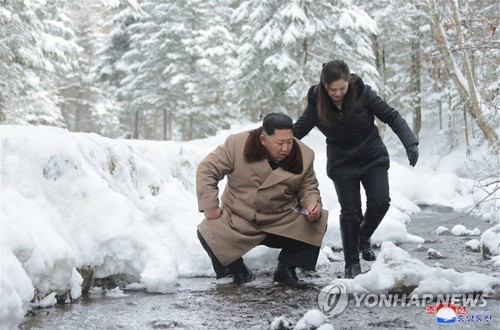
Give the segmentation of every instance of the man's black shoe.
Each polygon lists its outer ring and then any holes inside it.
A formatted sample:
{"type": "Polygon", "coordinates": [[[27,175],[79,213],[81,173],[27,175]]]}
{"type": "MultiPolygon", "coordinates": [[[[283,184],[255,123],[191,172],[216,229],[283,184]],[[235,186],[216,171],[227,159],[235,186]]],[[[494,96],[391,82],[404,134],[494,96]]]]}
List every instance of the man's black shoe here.
{"type": "Polygon", "coordinates": [[[299,283],[298,282],[298,277],[297,277],[295,269],[296,267],[281,261],[279,261],[274,273],[274,281],[282,283],[291,285],[299,283]]]}
{"type": "Polygon", "coordinates": [[[233,284],[235,285],[239,285],[253,281],[255,277],[252,271],[243,263],[231,276],[233,277],[233,284]]]}

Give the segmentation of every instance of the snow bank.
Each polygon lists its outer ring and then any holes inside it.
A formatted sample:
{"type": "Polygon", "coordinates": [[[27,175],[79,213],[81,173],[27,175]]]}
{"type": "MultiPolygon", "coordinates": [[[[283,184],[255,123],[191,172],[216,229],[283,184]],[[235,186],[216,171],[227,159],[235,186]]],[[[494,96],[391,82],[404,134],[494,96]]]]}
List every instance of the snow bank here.
{"type": "Polygon", "coordinates": [[[72,298],[78,298],[81,293],[82,279],[76,269],[87,266],[94,270],[97,278],[118,274],[129,276],[144,284],[147,290],[157,292],[169,292],[174,290],[178,275],[189,276],[207,272],[211,263],[200,247],[195,234],[200,215],[197,211],[194,189],[194,170],[205,151],[173,143],[125,141],[107,139],[93,134],[74,134],[58,128],[2,126],[2,166],[1,243],[2,257],[1,324],[18,324],[29,308],[29,301],[34,299],[32,306],[46,306],[55,304],[55,295],[71,294],[72,298]]]}
{"type": "Polygon", "coordinates": [[[495,277],[473,272],[458,272],[452,269],[446,269],[427,266],[421,261],[411,257],[409,253],[401,249],[391,242],[384,242],[381,247],[381,250],[371,268],[367,273],[361,274],[353,279],[341,279],[333,281],[346,283],[348,293],[387,293],[390,291],[396,291],[408,288],[414,288],[412,293],[417,294],[462,293],[482,292],[486,294],[490,294],[494,292],[493,287],[500,284],[500,279],[495,277]]]}
{"type": "MultiPolygon", "coordinates": [[[[123,140],[113,140],[93,134],[71,133],[62,129],[47,127],[0,126],[1,140],[1,287],[0,294],[1,306],[0,323],[9,327],[20,323],[28,309],[34,306],[52,306],[58,297],[79,298],[85,277],[80,270],[85,268],[99,278],[115,275],[125,276],[151,292],[170,292],[175,290],[177,278],[184,276],[214,275],[210,260],[196,238],[196,226],[201,220],[195,195],[195,168],[203,157],[223,141],[228,134],[258,125],[248,125],[235,128],[212,138],[182,143],[123,140]]],[[[432,174],[420,175],[407,167],[392,162],[391,181],[392,206],[381,226],[374,234],[373,241],[377,245],[385,241],[402,242],[421,242],[421,238],[415,237],[407,232],[408,213],[420,211],[415,201],[422,200],[464,206],[467,198],[464,180],[450,175],[433,180],[432,174]]],[[[326,175],[326,160],[324,140],[318,132],[314,131],[304,139],[316,152],[316,169],[325,207],[330,210],[329,227],[325,240],[326,246],[341,247],[338,220],[339,209],[333,185],[326,175]]],[[[253,269],[274,267],[277,251],[263,247],[251,251],[245,258],[253,269]]],[[[327,256],[321,254],[320,263],[328,262],[327,256]]]]}

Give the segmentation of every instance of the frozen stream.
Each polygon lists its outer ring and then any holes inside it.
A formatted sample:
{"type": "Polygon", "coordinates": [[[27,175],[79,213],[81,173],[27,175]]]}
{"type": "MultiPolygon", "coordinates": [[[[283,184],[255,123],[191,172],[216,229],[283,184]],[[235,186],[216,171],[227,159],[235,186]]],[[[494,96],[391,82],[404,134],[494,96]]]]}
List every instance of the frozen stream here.
{"type": "MultiPolygon", "coordinates": [[[[294,325],[308,310],[318,308],[317,298],[321,288],[329,284],[331,279],[342,275],[343,262],[333,262],[327,267],[321,267],[316,273],[298,274],[307,284],[292,288],[273,284],[271,274],[259,272],[256,281],[240,287],[233,287],[228,279],[216,281],[212,278],[184,278],[179,280],[178,292],[171,294],[152,294],[142,291],[126,291],[124,297],[108,297],[95,290],[71,304],[36,310],[27,315],[20,329],[268,329],[274,318],[283,316],[294,325]]],[[[460,272],[472,271],[496,276],[500,276],[488,260],[484,260],[481,253],[465,251],[465,242],[475,237],[438,236],[435,231],[438,226],[444,226],[450,229],[457,224],[463,224],[467,229],[479,228],[481,232],[493,226],[479,218],[459,213],[447,213],[437,209],[428,209],[424,212],[412,216],[412,221],[408,226],[408,232],[426,238],[426,243],[419,250],[416,244],[403,244],[399,246],[416,258],[431,266],[439,262],[443,267],[452,268],[460,272]],[[428,259],[426,252],[430,247],[442,253],[445,258],[437,260],[428,259]]],[[[350,299],[346,310],[329,320],[336,329],[360,329],[370,327],[398,329],[427,329],[436,328],[436,318],[432,315],[427,315],[424,307],[356,307],[354,299],[350,299]]],[[[497,327],[500,316],[500,300],[496,299],[487,299],[488,306],[474,308],[478,311],[491,313],[491,321],[486,323],[468,322],[446,326],[456,328],[497,327]]],[[[370,262],[362,261],[362,270],[368,270],[370,262]]]]}

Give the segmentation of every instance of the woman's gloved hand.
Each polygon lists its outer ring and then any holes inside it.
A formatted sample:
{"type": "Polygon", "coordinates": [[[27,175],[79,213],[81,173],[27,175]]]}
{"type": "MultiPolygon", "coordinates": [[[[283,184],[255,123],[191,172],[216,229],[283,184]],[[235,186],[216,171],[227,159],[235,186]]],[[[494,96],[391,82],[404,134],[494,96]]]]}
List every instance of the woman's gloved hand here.
{"type": "Polygon", "coordinates": [[[415,166],[418,160],[419,155],[418,146],[417,144],[412,144],[406,148],[407,156],[409,161],[409,165],[413,167],[415,166]]]}

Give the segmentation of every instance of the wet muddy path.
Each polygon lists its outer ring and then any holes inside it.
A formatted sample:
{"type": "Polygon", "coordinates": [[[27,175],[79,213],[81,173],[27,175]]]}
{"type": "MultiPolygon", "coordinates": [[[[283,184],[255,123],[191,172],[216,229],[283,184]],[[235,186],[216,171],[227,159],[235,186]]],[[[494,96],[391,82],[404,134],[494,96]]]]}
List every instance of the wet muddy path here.
{"type": "MultiPolygon", "coordinates": [[[[172,294],[152,294],[142,291],[125,291],[124,297],[109,297],[95,290],[71,304],[36,310],[26,316],[20,329],[269,329],[270,324],[276,317],[284,317],[293,325],[310,309],[318,309],[318,292],[334,278],[342,275],[343,262],[333,262],[327,267],[322,267],[313,273],[298,273],[305,283],[296,287],[288,287],[273,283],[271,274],[259,273],[256,281],[236,288],[226,279],[216,281],[212,278],[180,278],[177,292],[172,294]]],[[[499,276],[489,261],[484,260],[480,252],[465,251],[465,242],[480,236],[458,237],[450,235],[437,235],[436,228],[442,225],[450,229],[457,224],[462,224],[468,229],[480,228],[481,232],[493,226],[479,218],[459,213],[445,213],[430,209],[413,216],[407,231],[427,239],[420,249],[416,244],[403,244],[399,246],[429,266],[434,266],[438,261],[444,268],[452,268],[460,272],[474,271],[480,273],[499,276]],[[427,258],[427,251],[430,247],[438,251],[445,257],[438,260],[427,258]]],[[[360,329],[368,327],[399,329],[433,329],[437,326],[435,316],[425,314],[425,307],[356,307],[354,299],[350,299],[346,311],[329,319],[336,329],[360,329]]],[[[492,314],[491,322],[464,322],[450,326],[461,328],[497,328],[500,318],[500,300],[488,298],[486,307],[475,308],[492,314]]],[[[370,262],[362,261],[362,270],[369,270],[370,262]]]]}

